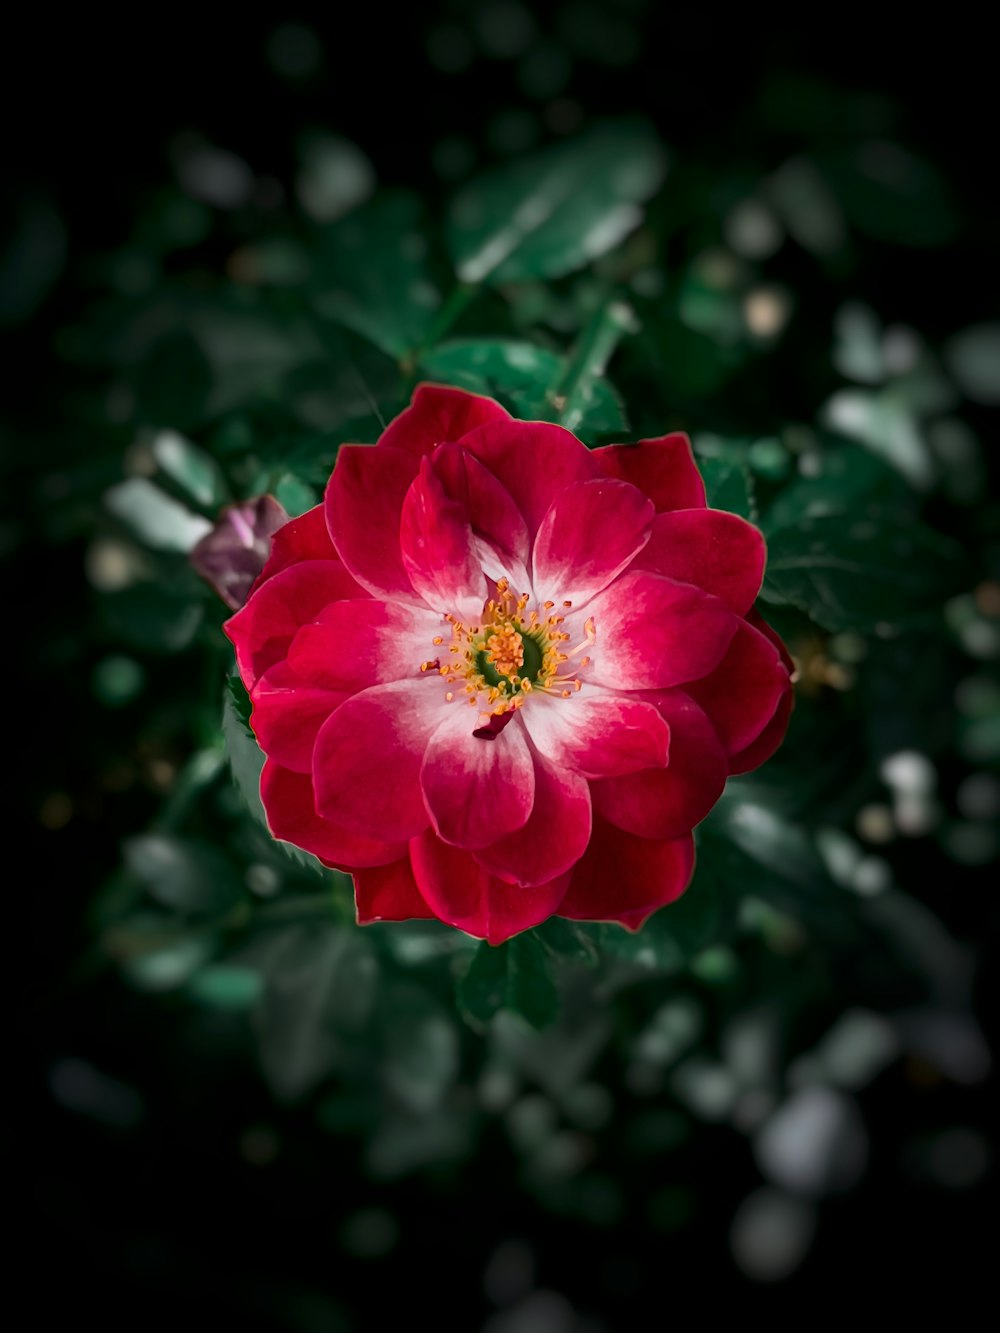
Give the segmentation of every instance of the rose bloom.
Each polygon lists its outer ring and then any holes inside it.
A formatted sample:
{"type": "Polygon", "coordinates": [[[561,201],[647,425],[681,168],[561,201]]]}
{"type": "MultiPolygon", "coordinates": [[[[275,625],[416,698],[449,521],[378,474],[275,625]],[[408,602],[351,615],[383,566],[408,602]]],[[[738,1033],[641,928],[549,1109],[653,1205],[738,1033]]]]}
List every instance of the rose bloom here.
{"type": "Polygon", "coordinates": [[[515,420],[494,400],[448,388],[424,384],[374,446],[342,446],[322,504],[280,528],[247,602],[225,625],[253,705],[251,725],[265,755],[260,791],[271,833],[354,875],[358,922],[434,917],[495,944],[552,916],[619,923],[631,929],[684,892],[694,872],[693,828],[718,800],[728,775],[756,768],[783,738],[792,705],[789,658],[778,638],[753,609],[766,561],[761,532],[738,516],[711,508],[684,434],[591,450],[558,425],[515,420]]]}

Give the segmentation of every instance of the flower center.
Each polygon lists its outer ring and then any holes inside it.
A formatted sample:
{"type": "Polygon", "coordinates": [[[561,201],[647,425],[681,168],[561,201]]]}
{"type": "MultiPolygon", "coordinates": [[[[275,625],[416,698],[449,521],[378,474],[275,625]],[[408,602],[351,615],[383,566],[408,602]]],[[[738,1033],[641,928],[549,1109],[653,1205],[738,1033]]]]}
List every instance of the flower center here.
{"type": "MultiPolygon", "coordinates": [[[[567,647],[571,636],[562,628],[566,616],[555,612],[555,602],[545,601],[540,608],[528,612],[529,594],[514,595],[506,579],[497,581],[497,596],[486,604],[481,624],[467,626],[452,615],[445,615],[452,629],[447,658],[438,658],[421,663],[421,671],[436,669],[448,685],[446,700],[455,699],[458,686],[470,705],[480,708],[482,725],[524,705],[529,694],[539,691],[567,698],[583,687],[578,672],[591,664],[589,655],[573,661],[597,640],[593,616],[584,623],[584,639],[574,647],[567,647]]],[[[435,636],[434,645],[445,645],[445,636],[435,636]]],[[[571,602],[563,602],[563,610],[571,610],[571,602]]]]}

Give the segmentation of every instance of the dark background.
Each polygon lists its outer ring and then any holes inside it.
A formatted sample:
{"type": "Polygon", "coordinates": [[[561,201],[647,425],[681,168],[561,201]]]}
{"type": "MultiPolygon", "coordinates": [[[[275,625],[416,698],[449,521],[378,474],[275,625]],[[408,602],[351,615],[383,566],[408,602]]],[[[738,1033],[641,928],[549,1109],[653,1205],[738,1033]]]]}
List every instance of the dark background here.
{"type": "MultiPolygon", "coordinates": [[[[788,1282],[762,1289],[717,1260],[734,1201],[757,1182],[735,1133],[696,1140],[676,1183],[699,1201],[696,1216],[666,1239],[630,1208],[615,1227],[551,1215],[509,1184],[509,1150],[488,1137],[459,1173],[381,1185],[296,1109],[277,1110],[237,1041],[222,1058],[209,1022],[126,990],[106,973],[80,986],[87,944],[84,905],[117,862],[120,833],[151,817],[159,797],[147,783],[108,793],[93,775],[129,743],[130,718],[93,711],[84,674],[65,669],[44,644],[87,633],[89,610],[78,542],[59,547],[23,521],[73,422],[66,405],[81,386],[53,354],[56,335],[90,300],[89,260],[127,240],[140,201],[172,175],[171,146],[192,130],[229,149],[278,182],[291,178],[300,131],[321,126],[362,144],[382,182],[415,187],[435,209],[452,185],[435,166],[435,145],[460,133],[483,165],[502,156],[490,136],[498,114],[531,101],[521,86],[519,59],[491,51],[486,5],[434,4],[401,8],[328,6],[277,15],[230,7],[145,8],[113,18],[37,11],[8,18],[2,61],[7,202],[40,199],[62,219],[66,257],[31,317],[4,330],[5,531],[16,532],[7,599],[10,728],[28,722],[26,743],[8,769],[15,811],[8,874],[9,966],[16,977],[11,1029],[27,1057],[8,1094],[3,1137],[8,1177],[25,1177],[10,1216],[24,1253],[15,1267],[34,1323],[93,1317],[108,1326],[168,1327],[182,1320],[264,1329],[376,1328],[391,1315],[467,1329],[537,1286],[542,1302],[497,1327],[530,1333],[575,1328],[567,1300],[597,1328],[721,1313],[719,1302],[748,1301],[807,1319],[842,1291],[862,1309],[861,1286],[871,1283],[897,1317],[932,1287],[968,1301],[987,1284],[992,1248],[984,1217],[989,1176],[973,1190],[930,1189],[898,1169],[894,1150],[901,1123],[918,1135],[955,1122],[992,1132],[988,1089],[921,1083],[921,1069],[887,1071],[865,1100],[873,1162],[862,1189],[825,1206],[822,1241],[788,1282]],[[52,1062],[80,1055],[138,1088],[145,1112],[134,1130],[69,1111],[50,1095],[52,1062]],[[275,69],[274,29],[301,22],[315,38],[296,75],[275,69]],[[53,787],[75,794],[78,816],[53,833],[36,816],[53,787]],[[398,1241],[386,1237],[382,1210],[403,1219],[398,1241]]],[[[796,149],[888,134],[930,160],[947,181],[960,223],[950,243],[921,249],[862,243],[851,275],[815,288],[815,322],[828,324],[841,297],[861,293],[933,341],[987,315],[996,280],[997,222],[989,132],[993,52],[970,14],[813,8],[793,24],[699,7],[637,3],[534,9],[536,28],[571,51],[561,34],[613,17],[603,52],[576,48],[558,94],[537,103],[543,140],[600,115],[642,111],[682,161],[718,171],[774,168],[796,149]]],[[[949,927],[990,956],[992,869],[959,868],[924,843],[904,847],[899,862],[949,927]]],[[[623,1142],[612,1159],[628,1200],[646,1170],[623,1142]]],[[[981,967],[974,1005],[987,1023],[995,1012],[995,981],[981,967]]]]}

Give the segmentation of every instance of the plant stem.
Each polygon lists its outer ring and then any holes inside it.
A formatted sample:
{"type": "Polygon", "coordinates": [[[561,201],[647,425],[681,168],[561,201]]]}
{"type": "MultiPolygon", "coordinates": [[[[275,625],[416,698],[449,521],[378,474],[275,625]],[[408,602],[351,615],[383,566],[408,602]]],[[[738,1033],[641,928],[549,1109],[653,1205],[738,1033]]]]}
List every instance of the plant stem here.
{"type": "Polygon", "coordinates": [[[436,345],[454,324],[480,291],[480,285],[460,282],[452,290],[440,308],[422,344],[406,357],[400,367],[407,376],[413,375],[424,355],[436,345]]]}
{"type": "Polygon", "coordinates": [[[550,393],[550,400],[558,415],[559,424],[574,430],[582,418],[584,410],[583,398],[590,383],[602,375],[613,351],[624,334],[635,329],[635,317],[630,307],[623,301],[609,298],[599,306],[582,332],[569,357],[565,372],[550,393]]]}

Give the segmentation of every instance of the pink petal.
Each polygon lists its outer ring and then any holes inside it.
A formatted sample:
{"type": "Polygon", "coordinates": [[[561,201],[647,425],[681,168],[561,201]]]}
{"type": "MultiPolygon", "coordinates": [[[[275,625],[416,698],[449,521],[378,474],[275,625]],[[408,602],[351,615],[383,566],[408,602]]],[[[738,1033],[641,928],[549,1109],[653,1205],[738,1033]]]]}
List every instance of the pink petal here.
{"type": "Polygon", "coordinates": [[[474,853],[477,862],[493,875],[521,886],[536,886],[547,883],[568,871],[585,852],[591,832],[591,805],[588,784],[583,778],[549,763],[537,752],[534,756],[535,777],[534,799],[530,815],[523,827],[474,853]]]}
{"type": "Polygon", "coordinates": [[[763,577],[766,552],[764,538],[758,529],[739,516],[718,510],[700,508],[661,514],[655,518],[649,543],[636,559],[636,566],[684,582],[696,585],[720,598],[739,616],[745,615],[758,595],[763,577]]]}
{"type": "Polygon", "coordinates": [[[595,811],[618,828],[646,839],[673,839],[683,836],[705,817],[722,794],[728,772],[727,755],[705,713],[685,694],[679,691],[659,694],[657,708],[669,725],[670,741],[669,761],[665,768],[651,768],[591,784],[595,811]]]}
{"type": "Polygon", "coordinates": [[[430,823],[420,785],[420,768],[429,739],[446,708],[440,677],[377,685],[351,697],[334,712],[318,734],[313,759],[317,809],[322,814],[367,837],[404,841],[420,833],[430,823]]]}
{"type": "Polygon", "coordinates": [[[270,829],[274,837],[291,843],[319,857],[325,864],[343,869],[379,865],[396,860],[404,850],[404,846],[361,837],[319,816],[316,812],[312,780],[309,775],[289,771],[269,759],[264,766],[261,777],[261,796],[270,829]]]}
{"type": "Polygon", "coordinates": [[[571,602],[578,608],[603,589],[626,568],[647,543],[655,512],[651,501],[629,483],[605,478],[572,483],[557,495],[541,523],[534,544],[532,560],[533,584],[539,597],[571,602]]]}
{"type": "Polygon", "coordinates": [[[658,513],[678,509],[703,508],[706,503],[704,484],[696,466],[688,437],[682,433],[673,433],[662,437],[640,441],[636,444],[606,446],[593,451],[593,456],[606,475],[627,481],[636,486],[654,502],[658,513]]]}
{"type": "Polygon", "coordinates": [[[234,644],[237,662],[244,682],[250,689],[264,671],[285,656],[291,640],[302,625],[314,619],[325,606],[335,601],[366,596],[343,565],[333,560],[308,560],[287,567],[258,585],[243,608],[223,624],[223,630],[234,644]]]}
{"type": "Polygon", "coordinates": [[[410,852],[414,875],[421,894],[439,919],[471,935],[486,939],[494,946],[550,917],[564,895],[569,876],[561,876],[547,884],[529,888],[512,885],[491,875],[466,851],[449,845],[429,831],[410,843],[410,852]]]}
{"type": "Polygon", "coordinates": [[[419,469],[418,456],[399,449],[352,445],[341,446],[325,495],[325,511],[328,528],[341,559],[360,584],[381,599],[419,602],[405,570],[400,550],[400,520],[405,496],[419,469]]]}
{"type": "Polygon", "coordinates": [[[410,406],[391,422],[379,439],[378,448],[393,447],[419,456],[429,453],[438,445],[457,442],[466,434],[480,426],[495,420],[511,420],[503,407],[492,399],[455,388],[432,384],[422,384],[416,387],[410,406]]]}
{"type": "Polygon", "coordinates": [[[790,684],[778,705],[773,717],[766,725],[758,737],[746,747],[731,756],[729,763],[730,773],[736,775],[749,772],[759,767],[774,754],[784,740],[794,706],[794,693],[790,684]]]}
{"type": "Polygon", "coordinates": [[[314,745],[319,730],[333,712],[348,696],[344,691],[333,691],[303,679],[294,672],[285,660],[269,668],[257,682],[251,694],[253,705],[251,725],[262,750],[283,768],[306,774],[311,772],[314,745]]]}
{"type": "Polygon", "coordinates": [[[673,840],[650,840],[634,837],[595,817],[593,834],[587,853],[574,870],[569,890],[558,908],[558,915],[577,920],[616,921],[635,931],[653,911],[679,898],[690,882],[694,867],[694,843],[690,834],[673,840]]]}
{"type": "Polygon", "coordinates": [[[778,650],[788,675],[788,682],[774,715],[756,739],[748,746],[730,757],[730,772],[736,774],[748,772],[760,766],[777,750],[784,738],[794,706],[795,699],[791,678],[794,671],[794,663],[783,642],[771,626],[766,623],[756,610],[752,610],[747,617],[750,624],[772,642],[778,650]]]}
{"type": "Polygon", "coordinates": [[[434,919],[434,914],[424,900],[417,887],[408,853],[405,857],[388,865],[359,869],[354,874],[356,913],[357,921],[361,925],[382,921],[402,921],[412,919],[434,919]]]}
{"type": "Polygon", "coordinates": [[[428,743],[419,779],[433,827],[444,841],[468,848],[480,848],[523,826],[531,813],[535,786],[534,767],[525,734],[517,719],[491,739],[472,735],[478,725],[477,714],[459,698],[450,704],[428,743]]]}
{"type": "Polygon", "coordinates": [[[723,743],[731,755],[745,749],[761,732],[774,715],[788,686],[788,671],[773,643],[745,620],[738,620],[737,630],[724,656],[711,674],[686,686],[686,690],[707,713],[723,743]]]}
{"type": "Polygon", "coordinates": [[[448,497],[429,460],[421,459],[419,474],[408,490],[402,508],[399,539],[403,565],[413,588],[428,606],[439,612],[453,612],[467,624],[477,622],[481,617],[487,593],[487,584],[477,553],[469,521],[462,504],[448,497]]]}
{"type": "Polygon", "coordinates": [[[653,766],[662,767],[667,761],[670,731],[653,703],[588,684],[566,700],[536,693],[531,696],[520,716],[536,748],[548,759],[588,778],[610,777],[653,766]]]}
{"type": "Polygon", "coordinates": [[[270,554],[257,586],[291,565],[310,560],[340,560],[328,533],[324,505],[317,505],[312,509],[288,522],[274,533],[271,539],[270,554]]]}
{"type": "Polygon", "coordinates": [[[516,591],[526,591],[530,585],[527,570],[531,545],[525,520],[509,492],[501,483],[476,457],[461,446],[445,445],[436,449],[431,460],[435,474],[440,480],[448,497],[461,504],[471,526],[481,568],[494,581],[505,576],[516,591]]]}
{"type": "Polygon", "coordinates": [[[440,616],[426,609],[370,599],[336,602],[322,609],[315,621],[301,627],[288,649],[288,662],[303,680],[328,689],[355,693],[378,683],[421,677],[421,664],[434,659],[441,649],[434,646],[433,639],[451,629],[440,616]]]}
{"type": "Polygon", "coordinates": [[[535,533],[556,495],[572,482],[601,477],[601,470],[590,451],[570,432],[554,424],[513,420],[488,423],[463,437],[462,445],[488,468],[508,490],[527,523],[529,533],[535,533]]]}
{"type": "MultiPolygon", "coordinates": [[[[629,690],[670,687],[704,676],[718,664],[739,623],[723,602],[700,589],[646,572],[629,570],[590,602],[585,614],[593,618],[596,629],[596,643],[587,679],[616,690],[629,690]]],[[[568,619],[564,628],[573,631],[570,621],[583,620],[583,614],[568,619]]]]}

